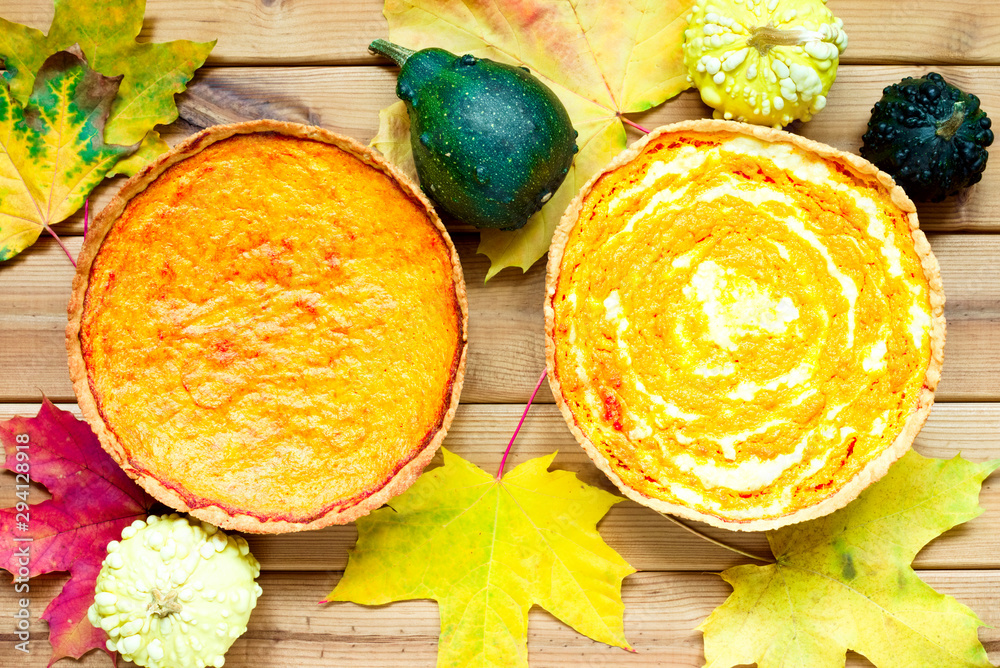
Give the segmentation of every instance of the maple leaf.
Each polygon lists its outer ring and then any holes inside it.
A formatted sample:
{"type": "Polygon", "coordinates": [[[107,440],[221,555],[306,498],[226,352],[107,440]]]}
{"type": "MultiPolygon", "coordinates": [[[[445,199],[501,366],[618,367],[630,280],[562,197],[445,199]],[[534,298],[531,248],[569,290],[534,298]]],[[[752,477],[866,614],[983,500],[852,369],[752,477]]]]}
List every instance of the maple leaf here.
{"type": "Polygon", "coordinates": [[[0,523],[5,529],[0,536],[0,567],[14,574],[15,582],[23,583],[26,578],[21,568],[28,562],[28,578],[56,571],[69,571],[71,577],[60,593],[43,612],[42,619],[48,622],[53,653],[49,665],[66,656],[78,658],[91,649],[100,648],[107,652],[105,631],[92,626],[87,618],[87,609],[93,603],[96,579],[110,541],[120,539],[121,531],[137,519],[145,519],[156,502],[131,480],[102,448],[87,423],[56,407],[46,399],[35,418],[16,418],[0,423],[0,435],[6,455],[5,468],[18,473],[19,497],[25,504],[31,499],[26,480],[43,484],[53,498],[40,503],[0,510],[0,523]]]}
{"type": "Polygon", "coordinates": [[[1000,462],[976,464],[957,457],[950,460],[925,458],[912,451],[891,468],[888,474],[845,508],[825,517],[766,533],[777,563],[766,566],[745,565],[726,570],[722,576],[735,590],[702,624],[708,668],[717,668],[756,663],[761,668],[784,667],[843,668],[847,649],[859,652],[880,668],[991,667],[976,631],[982,623],[973,612],[950,597],[939,594],[919,579],[909,564],[924,545],[943,532],[982,513],[977,501],[981,483],[1000,462]]]}
{"type": "Polygon", "coordinates": [[[0,261],[8,259],[33,244],[46,227],[63,220],[79,208],[90,192],[120,158],[134,151],[135,147],[106,144],[103,139],[104,122],[121,78],[109,78],[91,70],[76,48],[51,55],[42,66],[34,82],[34,89],[24,110],[12,97],[6,86],[0,85],[0,234],[0,261]]]}
{"type": "Polygon", "coordinates": [[[422,475],[408,491],[390,501],[389,506],[357,521],[359,536],[343,578],[326,600],[376,605],[400,600],[433,599],[439,603],[441,618],[438,666],[527,666],[527,613],[535,602],[578,631],[607,644],[628,648],[623,629],[622,579],[635,571],[599,537],[595,525],[620,498],[580,482],[572,472],[547,470],[556,453],[520,464],[499,480],[445,449],[443,466],[422,475]]]}
{"type": "Polygon", "coordinates": [[[63,220],[79,208],[89,193],[121,157],[132,152],[136,147],[110,145],[103,142],[104,120],[118,88],[118,79],[106,77],[90,69],[77,49],[54,54],[45,61],[34,81],[34,89],[24,110],[14,99],[5,85],[0,84],[0,261],[8,259],[33,244],[46,227],[63,220]]]}
{"type": "Polygon", "coordinates": [[[0,58],[8,61],[8,78],[14,98],[24,105],[31,92],[35,73],[49,55],[78,43],[92,68],[107,76],[123,76],[117,97],[112,105],[105,129],[105,140],[111,144],[131,145],[142,142],[139,152],[110,173],[133,174],[150,159],[167,150],[168,146],[156,133],[149,133],[155,125],[172,123],[178,116],[174,95],[183,91],[196,70],[202,65],[216,42],[197,43],[185,40],[162,43],[140,43],[135,40],[142,27],[146,0],[55,0],[55,14],[48,34],[0,18],[0,58]]]}
{"type": "MultiPolygon", "coordinates": [[[[689,87],[682,52],[683,31],[692,0],[644,0],[610,3],[605,0],[577,0],[573,2],[546,2],[526,0],[386,0],[383,12],[389,23],[389,40],[413,50],[436,46],[460,55],[465,53],[526,67],[555,92],[565,106],[579,135],[577,141],[580,150],[562,186],[525,227],[515,231],[482,230],[479,251],[491,259],[487,280],[506,267],[530,268],[548,249],[554,229],[567,206],[590,177],[626,146],[626,133],[620,115],[647,110],[689,87]]],[[[415,172],[409,145],[409,128],[404,104],[398,103],[380,113],[380,129],[372,144],[412,176],[415,172]]]]}

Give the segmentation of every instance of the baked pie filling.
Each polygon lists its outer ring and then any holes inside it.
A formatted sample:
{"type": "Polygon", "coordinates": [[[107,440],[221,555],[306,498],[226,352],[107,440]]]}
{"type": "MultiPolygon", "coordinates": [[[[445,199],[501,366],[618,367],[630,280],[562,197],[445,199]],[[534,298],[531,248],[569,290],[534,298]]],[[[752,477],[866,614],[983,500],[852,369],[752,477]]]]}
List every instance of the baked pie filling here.
{"type": "Polygon", "coordinates": [[[571,425],[585,438],[601,466],[640,497],[695,511],[691,516],[721,524],[778,519],[825,501],[850,483],[896,442],[915,413],[927,409],[940,366],[940,343],[931,343],[935,326],[943,339],[942,301],[936,263],[912,213],[875,173],[863,173],[847,163],[788,143],[733,131],[661,133],[592,183],[556,237],[562,249],[550,259],[549,310],[550,368],[571,425]]]}
{"type": "Polygon", "coordinates": [[[86,381],[101,423],[127,470],[188,509],[213,509],[215,522],[251,530],[267,530],[270,522],[301,526],[351,509],[387,485],[451,421],[464,362],[464,285],[451,242],[425,206],[381,169],[329,142],[271,132],[255,132],[222,139],[174,164],[126,202],[92,260],[80,317],[79,340],[86,381]],[[243,517],[235,525],[225,517],[243,517]]]}

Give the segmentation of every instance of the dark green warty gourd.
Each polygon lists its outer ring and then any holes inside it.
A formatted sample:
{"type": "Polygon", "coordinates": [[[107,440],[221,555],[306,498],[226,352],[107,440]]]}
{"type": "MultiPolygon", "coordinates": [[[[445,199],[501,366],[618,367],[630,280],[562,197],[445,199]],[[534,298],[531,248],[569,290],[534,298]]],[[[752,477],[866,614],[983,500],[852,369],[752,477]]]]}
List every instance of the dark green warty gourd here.
{"type": "Polygon", "coordinates": [[[481,228],[519,229],[552,195],[566,177],[577,149],[575,142],[577,134],[564,107],[552,91],[524,69],[469,55],[459,56],[434,47],[415,52],[378,39],[369,46],[372,51],[391,58],[401,66],[396,89],[397,96],[406,103],[409,116],[413,155],[422,188],[443,210],[455,218],[481,228]]]}
{"type": "Polygon", "coordinates": [[[949,84],[936,72],[920,78],[909,77],[884,89],[883,96],[873,109],[860,154],[891,175],[914,201],[939,201],[980,180],[988,158],[986,148],[994,142],[990,119],[981,108],[979,99],[949,84]]]}

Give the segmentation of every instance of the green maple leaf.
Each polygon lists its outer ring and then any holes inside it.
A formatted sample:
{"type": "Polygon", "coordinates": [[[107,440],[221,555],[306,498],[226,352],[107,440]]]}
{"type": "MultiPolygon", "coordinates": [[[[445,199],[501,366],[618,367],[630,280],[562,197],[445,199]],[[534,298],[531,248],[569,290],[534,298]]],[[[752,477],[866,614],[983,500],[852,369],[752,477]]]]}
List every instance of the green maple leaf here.
{"type": "Polygon", "coordinates": [[[607,644],[629,648],[624,636],[621,582],[634,570],[600,538],[595,525],[620,498],[581,482],[571,472],[546,470],[556,454],[527,461],[499,480],[445,449],[443,466],[424,474],[407,492],[391,501],[389,506],[357,521],[359,537],[342,580],[326,600],[376,605],[400,600],[433,599],[439,603],[441,619],[438,666],[527,666],[527,613],[535,602],[581,633],[607,644]]]}
{"type": "Polygon", "coordinates": [[[139,43],[135,41],[142,27],[145,5],[145,0],[56,0],[54,17],[48,35],[32,28],[0,19],[0,59],[7,61],[7,77],[13,97],[24,106],[32,90],[35,74],[49,55],[78,43],[91,67],[105,76],[123,75],[117,98],[111,108],[105,129],[105,139],[108,143],[126,145],[143,142],[137,154],[111,172],[132,174],[147,161],[169,148],[157,133],[151,131],[155,125],[172,123],[178,116],[174,95],[183,91],[196,70],[204,63],[215,42],[199,43],[181,40],[164,43],[139,43]]]}
{"type": "Polygon", "coordinates": [[[76,50],[58,52],[44,62],[33,80],[34,86],[26,107],[22,109],[5,85],[0,84],[0,261],[10,258],[34,243],[45,228],[66,218],[81,206],[85,198],[120,158],[131,153],[136,147],[105,144],[103,137],[104,123],[116,94],[120,78],[109,78],[91,70],[76,50]]]}
{"type": "MultiPolygon", "coordinates": [[[[577,0],[568,3],[533,0],[386,0],[384,12],[389,24],[389,40],[413,50],[436,46],[460,55],[465,53],[526,67],[562,100],[577,132],[578,153],[564,183],[526,226],[516,231],[482,230],[479,251],[491,259],[487,280],[506,267],[520,267],[524,272],[547,252],[555,228],[565,209],[590,177],[625,147],[627,136],[620,116],[657,106],[690,86],[682,55],[683,32],[693,0],[636,0],[613,3],[613,10],[605,0],[577,0]]],[[[397,103],[380,113],[380,129],[372,144],[411,176],[416,176],[410,149],[409,126],[404,103],[397,103]]]]}
{"type": "Polygon", "coordinates": [[[939,594],[917,577],[910,564],[922,547],[941,533],[982,513],[977,501],[981,483],[1000,463],[975,464],[957,457],[950,460],[927,459],[911,451],[891,468],[883,480],[864,491],[850,506],[825,517],[767,533],[777,563],[766,566],[738,566],[721,574],[735,590],[702,624],[708,668],[757,663],[760,668],[843,668],[847,649],[856,651],[881,668],[990,667],[987,655],[976,634],[982,623],[973,612],[950,597],[939,594]]]}

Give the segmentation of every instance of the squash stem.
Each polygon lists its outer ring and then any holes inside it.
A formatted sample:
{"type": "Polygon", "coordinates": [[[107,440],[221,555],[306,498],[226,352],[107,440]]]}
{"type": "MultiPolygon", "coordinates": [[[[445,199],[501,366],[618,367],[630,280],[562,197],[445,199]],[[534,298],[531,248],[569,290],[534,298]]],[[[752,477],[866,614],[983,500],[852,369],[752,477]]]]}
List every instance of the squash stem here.
{"type": "Polygon", "coordinates": [[[954,103],[952,114],[948,119],[938,124],[936,134],[949,142],[960,128],[966,117],[966,102],[961,100],[954,103]]]}
{"type": "Polygon", "coordinates": [[[795,46],[804,44],[811,40],[821,40],[823,36],[816,32],[801,28],[789,30],[783,30],[775,27],[769,23],[768,25],[751,28],[751,35],[747,41],[747,45],[756,49],[762,56],[767,54],[774,46],[795,46]]]}
{"type": "Polygon", "coordinates": [[[178,613],[183,609],[179,602],[177,592],[172,590],[166,593],[161,592],[159,589],[154,588],[152,591],[152,598],[147,607],[148,612],[156,615],[162,618],[174,613],[178,613]]]}
{"type": "Polygon", "coordinates": [[[407,60],[416,52],[402,47],[383,39],[376,39],[368,47],[370,52],[392,59],[398,65],[402,67],[407,60]]]}

